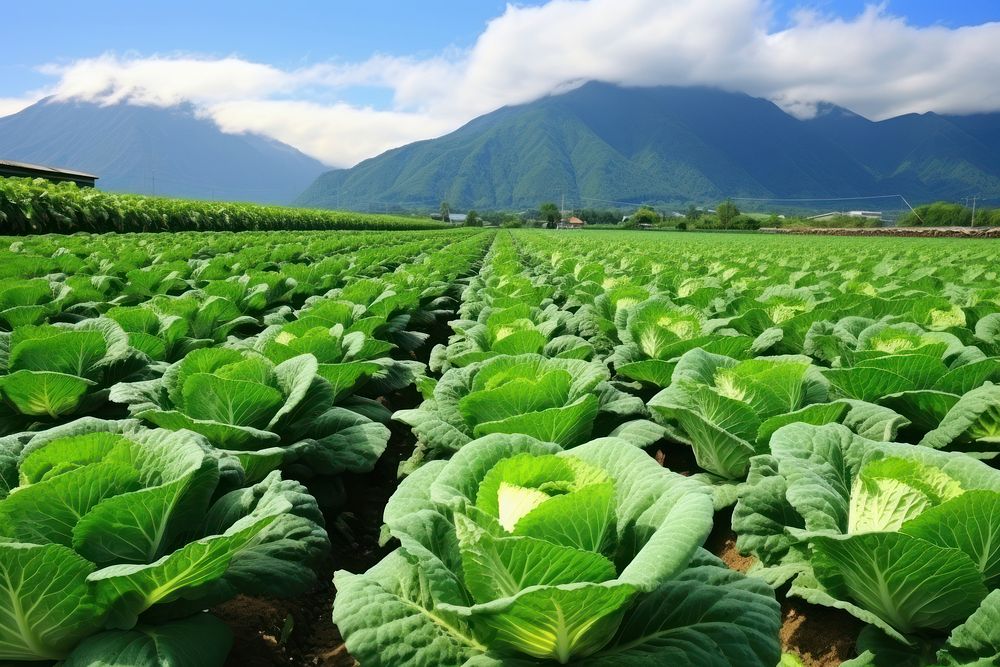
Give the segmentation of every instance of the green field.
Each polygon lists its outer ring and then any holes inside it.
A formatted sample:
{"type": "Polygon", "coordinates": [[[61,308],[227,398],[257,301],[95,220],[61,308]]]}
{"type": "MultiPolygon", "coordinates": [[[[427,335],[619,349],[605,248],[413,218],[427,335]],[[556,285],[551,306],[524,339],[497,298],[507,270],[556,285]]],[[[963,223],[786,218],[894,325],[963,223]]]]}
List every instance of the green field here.
{"type": "Polygon", "coordinates": [[[814,237],[727,234],[438,229],[413,219],[302,211],[281,232],[283,210],[123,197],[41,186],[51,205],[18,205],[29,183],[0,184],[0,322],[0,662],[138,665],[362,665],[366,667],[581,665],[592,666],[989,665],[1000,656],[1000,272],[996,243],[988,240],[814,237]],[[303,231],[315,228],[377,228],[372,231],[303,231]],[[31,231],[120,232],[30,235],[31,231]]]}

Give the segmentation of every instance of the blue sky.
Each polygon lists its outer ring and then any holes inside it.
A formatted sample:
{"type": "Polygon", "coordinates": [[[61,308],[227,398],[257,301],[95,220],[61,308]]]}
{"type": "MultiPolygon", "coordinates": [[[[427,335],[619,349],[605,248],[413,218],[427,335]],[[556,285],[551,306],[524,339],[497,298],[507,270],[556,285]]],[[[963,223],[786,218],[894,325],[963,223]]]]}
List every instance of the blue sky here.
{"type": "MultiPolygon", "coordinates": [[[[187,52],[211,55],[236,55],[286,68],[330,60],[356,61],[377,53],[420,56],[435,54],[446,48],[470,48],[489,20],[502,14],[507,3],[495,0],[295,0],[280,2],[272,0],[180,0],[165,2],[126,0],[97,0],[86,5],[82,16],[75,10],[47,12],[41,25],[38,6],[27,2],[11,3],[3,8],[4,22],[15,29],[5,29],[4,63],[0,65],[0,96],[12,96],[45,84],[48,78],[35,70],[39,65],[95,56],[108,51],[145,54],[187,52]]],[[[541,0],[516,4],[542,4],[541,0]]]]}
{"type": "MultiPolygon", "coordinates": [[[[423,57],[450,48],[470,48],[490,19],[500,16],[508,3],[496,0],[344,0],[275,2],[271,0],[179,0],[167,2],[124,0],[96,0],[85,5],[66,2],[62,8],[44,12],[43,23],[38,5],[27,2],[8,2],[4,8],[4,61],[0,66],[0,96],[16,96],[45,84],[49,78],[35,70],[41,65],[94,56],[108,51],[145,54],[188,52],[218,56],[233,54],[283,67],[333,60],[356,61],[377,53],[423,57]]],[[[1000,20],[1000,4],[995,0],[897,0],[884,3],[890,12],[904,16],[915,25],[956,27],[1000,20]]],[[[786,25],[792,12],[805,8],[840,17],[852,17],[863,11],[869,0],[774,1],[775,27],[786,25]]],[[[377,90],[361,89],[352,98],[358,101],[379,101],[384,97],[377,90]]],[[[541,5],[545,0],[517,0],[516,5],[541,5]]]]}
{"type": "Polygon", "coordinates": [[[228,131],[257,131],[288,142],[331,164],[346,165],[392,146],[445,132],[499,106],[524,102],[591,78],[629,85],[712,85],[767,97],[795,114],[808,114],[818,101],[833,101],[875,119],[912,111],[1000,111],[999,0],[891,0],[875,4],[859,0],[524,0],[510,4],[496,0],[200,0],[151,1],[97,0],[83,5],[58,0],[49,9],[27,2],[6,2],[3,11],[4,56],[0,65],[0,115],[14,112],[42,96],[161,105],[189,102],[228,131]]]}
{"type": "MultiPolygon", "coordinates": [[[[891,0],[883,3],[891,13],[906,17],[913,25],[924,26],[938,25],[953,28],[1000,20],[1000,5],[994,0],[891,0]]],[[[866,5],[881,3],[870,0],[816,0],[812,2],[776,2],[777,15],[785,19],[789,12],[801,7],[813,8],[819,11],[843,17],[851,17],[863,11],[866,5]]]]}

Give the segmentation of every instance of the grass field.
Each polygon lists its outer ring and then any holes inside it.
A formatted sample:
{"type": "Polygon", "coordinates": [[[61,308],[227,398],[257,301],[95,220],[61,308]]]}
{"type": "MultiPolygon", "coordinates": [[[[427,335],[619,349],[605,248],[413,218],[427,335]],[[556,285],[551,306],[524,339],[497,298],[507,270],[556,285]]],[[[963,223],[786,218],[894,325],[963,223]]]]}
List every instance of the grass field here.
{"type": "Polygon", "coordinates": [[[395,229],[375,231],[250,231],[36,235],[0,237],[0,609],[0,660],[88,665],[115,655],[129,665],[541,665],[980,665],[1000,661],[1000,469],[1000,263],[992,240],[820,237],[729,234],[395,229]]]}

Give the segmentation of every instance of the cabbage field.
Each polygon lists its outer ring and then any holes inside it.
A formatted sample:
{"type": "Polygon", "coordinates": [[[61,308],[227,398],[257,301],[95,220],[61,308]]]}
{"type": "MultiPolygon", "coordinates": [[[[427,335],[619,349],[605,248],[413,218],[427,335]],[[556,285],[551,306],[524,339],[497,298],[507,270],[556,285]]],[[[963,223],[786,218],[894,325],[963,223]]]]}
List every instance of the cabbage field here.
{"type": "Polygon", "coordinates": [[[594,666],[980,666],[1000,664],[1000,254],[990,240],[783,237],[737,234],[396,228],[384,231],[234,231],[10,236],[0,238],[0,663],[123,666],[308,665],[383,667],[594,666]]]}

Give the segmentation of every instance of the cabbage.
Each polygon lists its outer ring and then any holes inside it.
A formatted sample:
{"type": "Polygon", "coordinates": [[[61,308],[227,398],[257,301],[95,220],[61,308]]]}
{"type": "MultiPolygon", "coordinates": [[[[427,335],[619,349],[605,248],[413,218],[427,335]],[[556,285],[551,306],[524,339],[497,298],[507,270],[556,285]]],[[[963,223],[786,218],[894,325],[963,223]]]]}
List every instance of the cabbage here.
{"type": "Polygon", "coordinates": [[[627,666],[649,664],[650,657],[677,665],[775,665],[778,660],[778,609],[769,586],[731,571],[699,547],[712,526],[712,504],[707,487],[662,468],[640,449],[616,437],[596,440],[569,450],[522,435],[493,434],[467,444],[448,461],[430,462],[403,482],[385,509],[386,530],[402,545],[365,574],[337,572],[334,617],[353,656],[370,667],[547,664],[627,666]]]}

